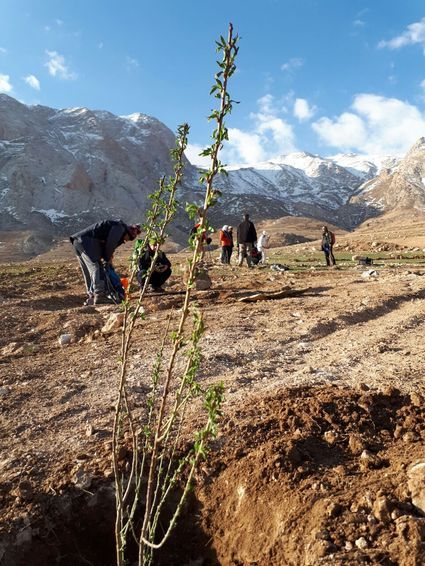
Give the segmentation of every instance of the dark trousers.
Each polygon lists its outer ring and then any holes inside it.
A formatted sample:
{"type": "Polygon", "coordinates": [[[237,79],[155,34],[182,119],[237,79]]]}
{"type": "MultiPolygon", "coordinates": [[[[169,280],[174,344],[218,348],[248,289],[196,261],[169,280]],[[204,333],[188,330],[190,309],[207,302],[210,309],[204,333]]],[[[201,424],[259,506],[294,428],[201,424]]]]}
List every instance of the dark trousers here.
{"type": "Polygon", "coordinates": [[[232,255],[233,246],[222,246],[221,261],[224,264],[230,264],[231,255],[232,255]]]}
{"type": "Polygon", "coordinates": [[[103,268],[99,261],[95,262],[88,256],[82,244],[78,240],[74,240],[72,244],[76,253],[84,279],[87,292],[90,295],[103,293],[105,290],[105,277],[103,268]]]}
{"type": "MultiPolygon", "coordinates": [[[[169,268],[162,272],[158,272],[154,271],[151,275],[149,282],[150,285],[155,288],[160,288],[170,276],[172,272],[171,268],[169,268]]],[[[139,271],[137,275],[138,280],[141,288],[143,286],[146,278],[142,276],[142,272],[139,271]]]]}
{"type": "Polygon", "coordinates": [[[332,266],[336,264],[336,261],[333,252],[332,247],[328,248],[330,249],[324,248],[324,250],[325,258],[327,266],[332,266]]]}

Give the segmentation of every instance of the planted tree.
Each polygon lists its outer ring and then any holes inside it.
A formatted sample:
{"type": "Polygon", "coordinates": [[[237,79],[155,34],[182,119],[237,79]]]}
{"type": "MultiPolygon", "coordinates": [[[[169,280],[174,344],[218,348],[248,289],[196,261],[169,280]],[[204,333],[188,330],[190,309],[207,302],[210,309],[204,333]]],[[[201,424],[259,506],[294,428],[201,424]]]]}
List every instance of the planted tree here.
{"type": "Polygon", "coordinates": [[[224,118],[231,112],[233,103],[228,92],[228,81],[234,72],[238,38],[230,25],[227,39],[220,37],[216,50],[222,55],[211,93],[220,103],[211,113],[208,119],[215,122],[211,145],[201,153],[210,157],[210,168],[199,178],[205,189],[203,206],[193,203],[185,206],[190,217],[199,216],[198,230],[191,238],[192,255],[189,260],[183,304],[177,322],[169,318],[151,372],[150,389],[143,412],[137,411],[133,406],[128,387],[129,357],[136,324],[144,317],[143,302],[148,284],[162,246],[167,236],[166,231],[177,210],[176,192],[183,179],[183,157],[189,129],[187,125],[178,127],[176,147],[173,151],[174,173],[169,179],[162,178],[156,191],[151,196],[151,205],[144,227],[145,237],[135,244],[130,281],[134,279],[140,255],[148,243],[154,248],[155,252],[139,296],[134,302],[129,296],[123,304],[124,314],[121,345],[119,378],[113,430],[113,462],[116,496],[116,513],[115,532],[117,565],[125,564],[130,536],[137,544],[139,565],[152,563],[153,550],[160,548],[169,537],[191,488],[195,472],[201,461],[207,457],[209,441],[216,435],[223,394],[222,383],[203,388],[196,378],[201,359],[199,343],[205,328],[202,313],[192,298],[197,269],[202,255],[204,233],[209,229],[207,215],[219,195],[212,185],[216,175],[225,171],[218,157],[224,141],[229,138],[224,118]],[[182,455],[179,444],[189,402],[197,399],[203,406],[205,417],[204,425],[196,431],[188,451],[182,455]],[[177,486],[179,490],[178,500],[171,512],[167,507],[167,524],[158,535],[158,526],[171,495],[175,495],[177,486]],[[119,457],[131,443],[131,458],[129,462],[119,457]],[[184,359],[183,370],[179,368],[184,359]]]}

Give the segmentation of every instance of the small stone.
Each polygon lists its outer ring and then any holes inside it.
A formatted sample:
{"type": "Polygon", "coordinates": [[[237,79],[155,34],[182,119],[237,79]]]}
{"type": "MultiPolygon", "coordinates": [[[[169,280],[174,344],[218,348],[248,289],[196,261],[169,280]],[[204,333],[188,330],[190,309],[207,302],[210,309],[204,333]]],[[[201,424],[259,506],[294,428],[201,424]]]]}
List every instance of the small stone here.
{"type": "Polygon", "coordinates": [[[374,469],[379,467],[381,463],[381,461],[379,457],[373,454],[369,451],[364,449],[360,456],[360,465],[362,469],[374,469]]]}
{"type": "Polygon", "coordinates": [[[424,513],[425,513],[425,461],[421,461],[412,466],[408,472],[408,486],[411,493],[411,499],[414,506],[424,513]]]}
{"type": "Polygon", "coordinates": [[[396,425],[393,435],[395,439],[398,439],[403,435],[404,431],[403,427],[399,425],[396,425]]]}
{"type": "Polygon", "coordinates": [[[328,444],[332,445],[336,442],[337,438],[337,434],[332,430],[329,430],[325,432],[323,436],[325,440],[328,444]]]}
{"type": "Polygon", "coordinates": [[[360,549],[365,549],[368,547],[368,543],[366,539],[364,537],[360,537],[355,541],[355,545],[360,549]]]}
{"type": "Polygon", "coordinates": [[[0,397],[2,397],[6,396],[9,392],[9,388],[7,387],[0,387],[0,397]]]}
{"type": "Polygon", "coordinates": [[[395,508],[391,513],[391,519],[394,520],[398,519],[401,515],[402,517],[402,513],[399,509],[395,508]]]}
{"type": "Polygon", "coordinates": [[[72,337],[72,335],[70,334],[63,334],[61,335],[60,335],[58,340],[60,346],[65,346],[71,343],[72,337]]]}
{"type": "Polygon", "coordinates": [[[104,334],[108,334],[121,330],[123,324],[124,318],[124,313],[112,313],[108,318],[105,324],[100,331],[104,334]]]}
{"type": "Polygon", "coordinates": [[[83,468],[85,467],[82,467],[78,468],[73,477],[72,480],[76,487],[82,489],[88,489],[90,486],[92,482],[92,476],[83,468]]]}
{"type": "Polygon", "coordinates": [[[91,424],[87,424],[85,434],[89,437],[93,435],[94,430],[92,425],[91,424]]]}
{"type": "Polygon", "coordinates": [[[345,550],[350,551],[353,549],[353,543],[349,541],[346,541],[344,547],[345,550]]]}
{"type": "Polygon", "coordinates": [[[423,396],[415,392],[410,394],[410,400],[412,405],[416,407],[423,407],[425,402],[425,400],[423,396]]]}
{"type": "Polygon", "coordinates": [[[373,509],[372,509],[374,517],[381,522],[385,522],[390,520],[390,514],[391,510],[390,508],[390,504],[386,496],[383,495],[378,497],[375,501],[373,505],[373,509]]]}
{"type": "Polygon", "coordinates": [[[419,436],[415,433],[412,431],[407,431],[403,436],[403,441],[406,443],[411,443],[416,441],[419,440],[419,436]]]}
{"type": "Polygon", "coordinates": [[[365,445],[361,437],[357,435],[354,434],[350,434],[349,437],[348,445],[350,450],[353,455],[357,455],[362,453],[365,449],[365,445]]]}

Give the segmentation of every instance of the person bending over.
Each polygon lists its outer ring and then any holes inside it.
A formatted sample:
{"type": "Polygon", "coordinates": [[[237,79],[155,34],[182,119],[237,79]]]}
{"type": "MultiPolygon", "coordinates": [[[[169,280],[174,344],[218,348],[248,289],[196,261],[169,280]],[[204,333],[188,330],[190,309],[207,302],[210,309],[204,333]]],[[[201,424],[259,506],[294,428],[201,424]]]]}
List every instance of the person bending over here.
{"type": "Polygon", "coordinates": [[[141,232],[140,225],[136,224],[128,225],[120,220],[104,220],[91,225],[84,229],[70,236],[70,240],[78,259],[83,275],[88,297],[84,304],[89,305],[107,304],[113,302],[106,294],[105,274],[104,272],[103,263],[107,264],[112,263],[113,255],[117,247],[130,240],[134,240],[141,232]]]}

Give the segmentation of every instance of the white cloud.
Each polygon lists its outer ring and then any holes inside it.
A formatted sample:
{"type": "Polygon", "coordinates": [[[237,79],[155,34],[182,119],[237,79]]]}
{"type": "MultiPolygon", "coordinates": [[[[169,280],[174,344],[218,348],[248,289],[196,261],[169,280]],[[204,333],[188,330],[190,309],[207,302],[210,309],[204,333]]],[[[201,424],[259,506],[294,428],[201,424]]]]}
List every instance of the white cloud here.
{"type": "Polygon", "coordinates": [[[423,18],[418,22],[416,22],[409,25],[407,27],[400,35],[393,38],[387,41],[383,40],[379,42],[378,47],[382,48],[397,49],[408,45],[419,44],[425,47],[425,18],[423,18]]]}
{"type": "Polygon", "coordinates": [[[292,72],[297,69],[303,66],[304,62],[304,60],[300,58],[291,58],[289,61],[281,65],[281,70],[288,72],[292,72]]]}
{"type": "Polygon", "coordinates": [[[0,92],[7,93],[12,92],[13,88],[10,82],[10,76],[5,74],[0,74],[0,92]]]}
{"type": "Polygon", "coordinates": [[[302,98],[296,98],[294,105],[294,115],[300,122],[305,121],[311,119],[315,112],[316,108],[310,106],[307,100],[302,98]]]}
{"type": "Polygon", "coordinates": [[[57,25],[60,26],[62,26],[64,22],[62,21],[64,20],[58,19],[55,20],[57,25]]]}
{"type": "Polygon", "coordinates": [[[129,56],[126,56],[126,64],[127,70],[130,70],[139,67],[139,63],[137,59],[129,56]]]}
{"type": "Polygon", "coordinates": [[[251,131],[246,131],[236,128],[229,128],[229,141],[224,145],[222,161],[229,164],[240,163],[253,163],[271,159],[279,155],[293,151],[295,147],[295,139],[292,127],[281,116],[286,110],[269,94],[260,98],[257,102],[259,111],[250,115],[253,125],[251,131]]]}
{"type": "Polygon", "coordinates": [[[2,47],[0,47],[0,54],[4,54],[7,53],[7,49],[2,47]]]}
{"type": "Polygon", "coordinates": [[[204,157],[198,156],[204,148],[198,145],[194,144],[188,144],[186,149],[185,154],[190,163],[199,167],[207,168],[210,164],[211,161],[209,157],[204,157]]]}
{"type": "Polygon", "coordinates": [[[40,83],[38,79],[33,75],[29,75],[24,78],[24,79],[27,84],[34,89],[39,91],[40,89],[40,83]]]}
{"type": "Polygon", "coordinates": [[[64,57],[55,51],[46,50],[46,54],[47,54],[49,58],[45,65],[48,69],[50,76],[57,77],[66,80],[74,80],[77,78],[77,74],[70,70],[66,62],[64,57]]]}
{"type": "Polygon", "coordinates": [[[421,81],[420,86],[424,91],[425,89],[425,79],[421,81]]]}
{"type": "Polygon", "coordinates": [[[364,27],[366,23],[365,21],[360,19],[357,19],[353,21],[353,26],[359,28],[360,28],[364,27]]]}
{"type": "Polygon", "coordinates": [[[343,151],[356,151],[360,153],[373,153],[399,155],[403,155],[418,138],[425,135],[425,115],[420,112],[418,108],[408,103],[395,98],[387,98],[372,94],[360,94],[355,97],[351,108],[352,112],[346,112],[335,118],[324,117],[312,124],[313,129],[319,136],[324,144],[335,147],[343,151]]]}

